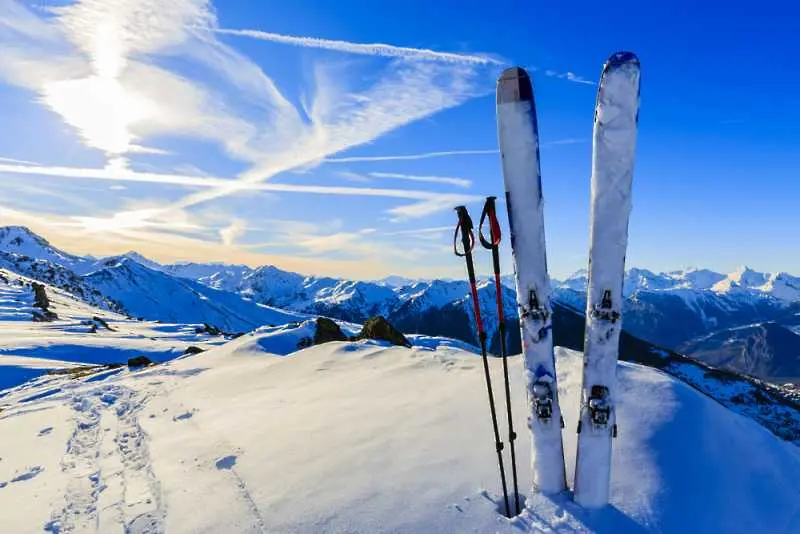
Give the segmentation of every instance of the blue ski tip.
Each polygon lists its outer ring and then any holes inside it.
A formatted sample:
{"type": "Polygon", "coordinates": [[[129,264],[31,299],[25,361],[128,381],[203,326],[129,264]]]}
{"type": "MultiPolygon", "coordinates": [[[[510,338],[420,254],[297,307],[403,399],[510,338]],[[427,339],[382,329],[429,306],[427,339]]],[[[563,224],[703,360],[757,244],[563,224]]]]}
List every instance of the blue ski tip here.
{"type": "Polygon", "coordinates": [[[639,59],[634,53],[626,51],[620,51],[611,55],[607,61],[604,70],[610,70],[615,69],[627,64],[632,64],[639,65],[639,59]]]}
{"type": "Polygon", "coordinates": [[[533,90],[530,78],[527,72],[523,69],[519,67],[513,67],[505,70],[498,79],[497,86],[497,104],[525,101],[533,101],[533,90]]]}

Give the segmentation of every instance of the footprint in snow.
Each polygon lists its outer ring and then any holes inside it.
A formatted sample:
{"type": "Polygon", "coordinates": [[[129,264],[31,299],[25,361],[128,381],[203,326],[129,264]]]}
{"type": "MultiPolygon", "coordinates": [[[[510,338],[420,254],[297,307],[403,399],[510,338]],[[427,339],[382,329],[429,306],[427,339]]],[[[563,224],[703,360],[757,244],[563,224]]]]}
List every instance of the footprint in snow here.
{"type": "Polygon", "coordinates": [[[51,433],[53,429],[53,427],[45,427],[39,431],[38,436],[43,436],[47,435],[51,433]]]}
{"type": "Polygon", "coordinates": [[[191,410],[175,416],[173,416],[173,421],[187,420],[187,419],[191,418],[194,414],[194,410],[191,410]]]}
{"type": "Polygon", "coordinates": [[[217,469],[221,470],[225,469],[229,470],[233,468],[236,462],[237,458],[235,455],[229,455],[218,459],[215,464],[217,469]]]}
{"type": "Polygon", "coordinates": [[[45,469],[41,466],[36,466],[31,468],[27,471],[16,476],[9,482],[13,483],[32,479],[45,469]]]}

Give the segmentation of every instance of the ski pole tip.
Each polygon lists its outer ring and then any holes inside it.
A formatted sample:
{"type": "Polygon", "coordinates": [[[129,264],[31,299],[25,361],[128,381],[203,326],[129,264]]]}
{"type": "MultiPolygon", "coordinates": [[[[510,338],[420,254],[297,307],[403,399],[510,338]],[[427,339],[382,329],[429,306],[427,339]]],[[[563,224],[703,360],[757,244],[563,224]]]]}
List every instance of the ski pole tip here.
{"type": "Polygon", "coordinates": [[[522,67],[512,67],[503,71],[497,82],[497,104],[533,100],[533,92],[531,80],[529,74],[522,67]]]}

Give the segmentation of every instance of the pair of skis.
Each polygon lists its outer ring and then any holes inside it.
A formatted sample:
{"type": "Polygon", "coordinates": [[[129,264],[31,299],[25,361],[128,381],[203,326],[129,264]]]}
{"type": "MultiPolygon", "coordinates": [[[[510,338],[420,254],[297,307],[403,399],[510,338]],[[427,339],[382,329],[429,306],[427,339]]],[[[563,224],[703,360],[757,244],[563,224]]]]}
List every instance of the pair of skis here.
{"type": "MultiPolygon", "coordinates": [[[[621,52],[611,56],[603,68],[595,107],[591,188],[590,252],[583,377],[574,492],[575,502],[587,508],[601,507],[608,502],[611,465],[611,440],[616,434],[616,372],[621,324],[622,291],[639,102],[640,65],[633,53],[621,52]]],[[[531,79],[522,68],[510,68],[501,75],[497,88],[497,122],[516,279],[528,397],[531,411],[529,422],[532,441],[533,488],[544,493],[557,493],[567,488],[562,435],[563,421],[559,404],[552,333],[551,285],[547,269],[537,120],[531,79]]]]}
{"type": "Polygon", "coordinates": [[[457,206],[458,222],[454,235],[454,250],[456,255],[465,258],[466,262],[472,302],[482,357],[494,436],[504,499],[506,517],[513,517],[521,512],[519,499],[515,444],[516,435],[513,424],[506,347],[506,328],[503,309],[502,288],[500,275],[499,246],[501,239],[501,230],[496,214],[495,197],[487,197],[479,223],[478,236],[483,247],[492,251],[494,281],[495,285],[501,353],[504,377],[506,409],[512,468],[515,513],[511,514],[502,450],[504,446],[499,434],[495,404],[486,346],[487,337],[480,310],[472,251],[475,244],[474,226],[465,206],[457,206]],[[489,238],[484,235],[483,226],[488,220],[489,238]],[[463,249],[458,250],[459,235],[463,249]]]}

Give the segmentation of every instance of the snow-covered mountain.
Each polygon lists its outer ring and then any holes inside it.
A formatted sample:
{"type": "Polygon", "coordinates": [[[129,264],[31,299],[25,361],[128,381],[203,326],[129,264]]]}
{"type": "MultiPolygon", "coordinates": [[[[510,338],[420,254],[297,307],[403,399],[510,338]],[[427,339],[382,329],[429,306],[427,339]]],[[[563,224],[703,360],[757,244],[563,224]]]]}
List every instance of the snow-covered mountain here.
{"type": "Polygon", "coordinates": [[[56,265],[63,266],[81,275],[91,268],[96,259],[89,257],[84,257],[70,254],[59,249],[52,245],[45,239],[23,226],[0,227],[0,251],[34,259],[44,260],[56,265]]]}
{"type": "Polygon", "coordinates": [[[139,317],[171,322],[207,323],[228,332],[245,332],[266,324],[276,324],[303,317],[243,299],[237,294],[212,288],[188,279],[171,276],[163,272],[150,269],[127,257],[107,261],[104,267],[83,277],[89,285],[104,294],[113,295],[129,314],[139,317]]]}
{"type": "MultiPolygon", "coordinates": [[[[388,347],[372,342],[322,344],[297,352],[283,350],[307,335],[305,325],[261,329],[203,353],[137,371],[127,369],[43,376],[32,382],[2,393],[0,425],[0,532],[369,532],[448,533],[452,532],[559,533],[722,532],[733,534],[799,531],[800,450],[742,415],[664,373],[634,364],[619,363],[618,437],[614,444],[610,508],[590,513],[575,506],[568,494],[545,496],[530,492],[530,446],[517,446],[520,482],[525,510],[510,521],[497,513],[501,499],[478,356],[435,338],[418,339],[416,348],[388,347]]],[[[576,428],[583,361],[580,353],[559,349],[557,355],[561,402],[567,428],[576,428]]],[[[521,358],[510,358],[515,425],[524,433],[527,411],[521,358]]],[[[741,396],[747,388],[697,372],[695,379],[703,387],[741,396]]],[[[564,432],[568,479],[572,481],[576,433],[564,432]]],[[[491,360],[492,373],[499,376],[501,361],[491,360]]],[[[796,426],[797,411],[787,420],[796,426]]]]}
{"type": "Polygon", "coordinates": [[[680,352],[691,355],[716,367],[731,368],[739,370],[753,376],[766,376],[778,383],[793,382],[800,383],[798,374],[800,357],[800,334],[789,328],[773,322],[767,322],[725,329],[691,341],[678,348],[680,352]]]}
{"type": "MultiPolygon", "coordinates": [[[[477,343],[476,329],[466,281],[435,280],[406,282],[396,277],[377,282],[357,281],[311,276],[284,271],[272,265],[255,268],[240,265],[185,263],[161,265],[132,252],[119,257],[99,259],[78,257],[59,250],[25,228],[11,227],[0,230],[0,265],[25,275],[52,283],[101,307],[151,319],[188,322],[205,321],[227,330],[244,331],[272,321],[262,305],[271,306],[301,314],[320,314],[359,323],[378,313],[406,332],[454,337],[472,343],[477,343]]],[[[774,322],[786,326],[800,311],[800,279],[786,273],[761,273],[743,267],[727,275],[697,268],[661,273],[632,268],[625,274],[625,329],[638,337],[667,348],[692,350],[695,340],[707,338],[695,355],[716,362],[725,360],[734,366],[743,360],[722,358],[726,351],[721,336],[708,338],[709,334],[750,324],[774,322]],[[713,342],[719,342],[719,354],[713,356],[713,342]]],[[[580,312],[585,308],[586,270],[554,283],[554,301],[580,312]]],[[[489,335],[490,351],[499,351],[493,283],[480,282],[482,310],[489,335]]],[[[519,350],[513,276],[503,276],[505,312],[509,322],[509,349],[519,350]]],[[[770,368],[756,365],[738,370],[770,368]]],[[[800,354],[795,365],[800,376],[800,354]]]]}
{"type": "MultiPolygon", "coordinates": [[[[660,291],[687,294],[686,291],[709,291],[721,295],[732,294],[754,298],[773,298],[784,304],[800,302],[800,279],[784,272],[772,273],[758,272],[743,265],[728,275],[709,270],[693,268],[685,270],[657,273],[644,269],[632,268],[627,271],[624,281],[623,292],[625,296],[631,296],[642,291],[660,291]]],[[[580,270],[557,284],[557,288],[585,292],[588,282],[586,270],[580,270]]]]}

